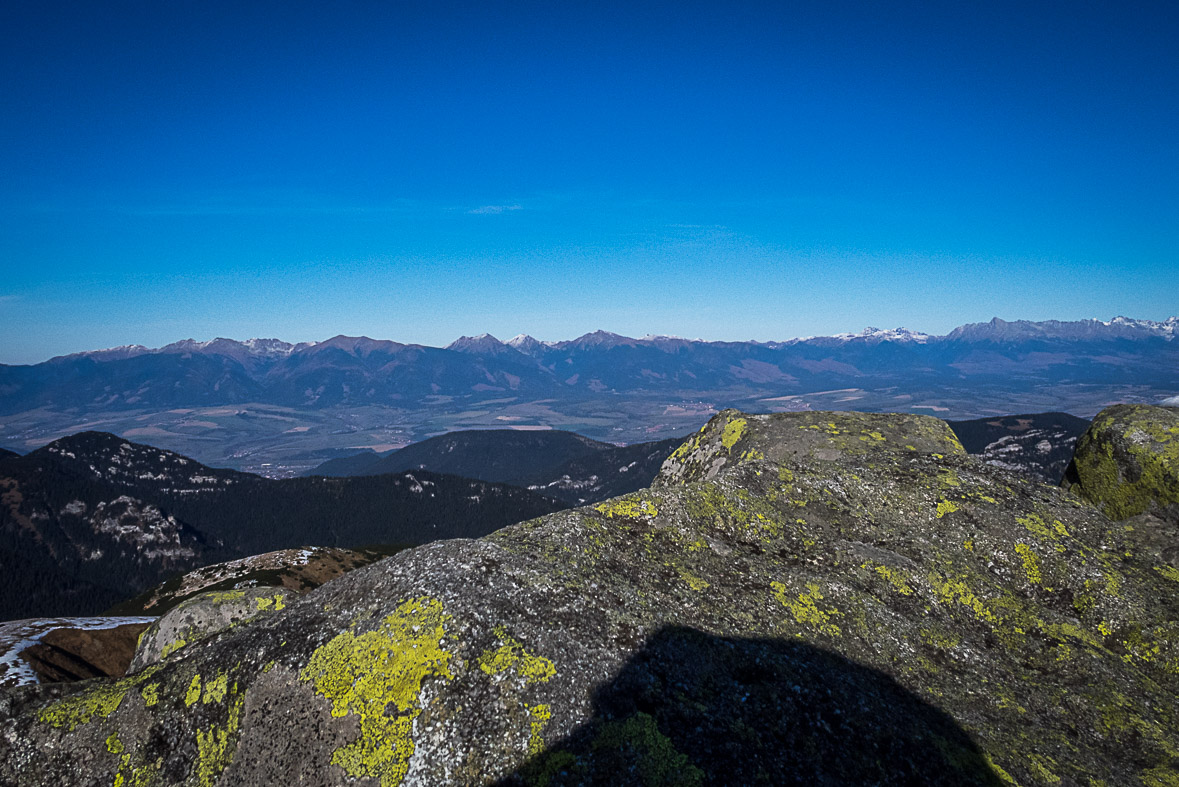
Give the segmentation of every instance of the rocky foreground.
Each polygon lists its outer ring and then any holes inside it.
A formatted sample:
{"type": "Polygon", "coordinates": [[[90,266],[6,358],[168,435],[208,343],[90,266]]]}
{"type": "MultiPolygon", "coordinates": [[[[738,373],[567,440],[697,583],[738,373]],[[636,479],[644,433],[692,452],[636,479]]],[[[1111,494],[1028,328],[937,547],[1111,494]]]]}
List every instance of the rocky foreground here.
{"type": "Polygon", "coordinates": [[[1174,562],[1173,471],[1166,470],[1179,436],[1177,411],[1150,407],[1117,423],[1134,451],[1103,447],[1100,416],[1079,444],[1071,491],[1029,482],[967,456],[944,423],[928,417],[842,413],[720,414],[669,457],[652,489],[516,525],[482,539],[436,542],[356,570],[253,620],[178,649],[123,679],[34,686],[0,692],[0,783],[35,785],[638,784],[1124,785],[1173,786],[1179,783],[1179,571],[1174,562]],[[1101,458],[1090,481],[1079,451],[1093,444],[1101,458]],[[1128,508],[1108,486],[1135,485],[1128,508]],[[1138,508],[1142,494],[1162,502],[1138,508]]]}

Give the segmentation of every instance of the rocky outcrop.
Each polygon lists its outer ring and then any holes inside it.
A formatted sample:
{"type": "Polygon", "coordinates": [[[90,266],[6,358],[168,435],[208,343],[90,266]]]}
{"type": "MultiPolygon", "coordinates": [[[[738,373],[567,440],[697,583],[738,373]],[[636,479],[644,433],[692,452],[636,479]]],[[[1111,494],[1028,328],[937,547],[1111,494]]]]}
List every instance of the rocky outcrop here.
{"type": "Polygon", "coordinates": [[[1117,405],[1102,410],[1079,440],[1072,461],[1067,469],[1063,485],[1099,507],[1113,520],[1122,520],[1145,514],[1179,526],[1179,408],[1144,405],[1117,405]]]}
{"type": "Polygon", "coordinates": [[[1179,581],[1137,546],[1136,533],[1060,489],[1023,481],[965,455],[944,422],[913,416],[819,413],[753,416],[725,410],[672,456],[652,489],[509,527],[482,539],[434,542],[352,572],[288,604],[286,609],[188,647],[122,680],[17,689],[0,695],[0,781],[27,784],[580,784],[1051,784],[1170,785],[1179,780],[1179,581]]]}
{"type": "Polygon", "coordinates": [[[190,597],[163,615],[142,633],[130,664],[130,671],[138,671],[155,663],[187,646],[244,623],[260,615],[281,611],[295,594],[286,588],[257,587],[205,592],[190,597]]]}

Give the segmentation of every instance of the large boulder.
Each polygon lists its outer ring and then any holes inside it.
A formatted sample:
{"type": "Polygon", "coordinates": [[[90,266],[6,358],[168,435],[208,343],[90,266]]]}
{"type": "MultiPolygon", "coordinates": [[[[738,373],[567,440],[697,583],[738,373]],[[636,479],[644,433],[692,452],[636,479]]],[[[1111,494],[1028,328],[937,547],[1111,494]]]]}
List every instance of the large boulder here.
{"type": "Polygon", "coordinates": [[[199,593],[188,598],[167,612],[143,631],[139,639],[128,671],[135,672],[147,667],[192,644],[242,624],[258,616],[281,611],[295,594],[290,589],[271,587],[252,587],[199,593]]]}
{"type": "Polygon", "coordinates": [[[963,454],[945,425],[931,418],[834,413],[751,416],[726,410],[674,455],[652,489],[512,526],[483,539],[436,542],[355,571],[289,603],[286,609],[194,644],[120,681],[16,689],[0,694],[0,782],[25,784],[366,785],[431,784],[718,784],[1173,785],[1179,780],[1179,577],[1164,574],[1127,528],[1058,488],[1025,482],[963,454]]]}
{"type": "Polygon", "coordinates": [[[1116,405],[1102,410],[1079,440],[1062,484],[1099,507],[1113,520],[1122,520],[1144,514],[1179,525],[1179,408],[1142,405],[1116,405]]]}

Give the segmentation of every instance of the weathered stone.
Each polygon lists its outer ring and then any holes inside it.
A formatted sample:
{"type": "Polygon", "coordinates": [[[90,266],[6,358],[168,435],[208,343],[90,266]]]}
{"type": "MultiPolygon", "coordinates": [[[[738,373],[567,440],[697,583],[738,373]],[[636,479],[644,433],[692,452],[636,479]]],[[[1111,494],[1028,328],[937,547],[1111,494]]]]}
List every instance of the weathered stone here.
{"type": "Polygon", "coordinates": [[[1179,777],[1179,579],[1137,546],[1136,533],[1059,489],[1022,481],[960,453],[942,423],[930,418],[828,414],[747,416],[727,410],[670,459],[653,489],[512,526],[483,539],[436,542],[354,571],[261,618],[199,643],[120,681],[19,689],[0,694],[0,781],[34,785],[79,783],[166,784],[717,784],[1173,785],[1179,777]]]}
{"type": "Polygon", "coordinates": [[[1079,440],[1071,463],[1066,471],[1063,486],[1098,506],[1113,520],[1123,520],[1145,513],[1179,526],[1179,408],[1138,405],[1117,405],[1102,410],[1079,440]]]}
{"type": "Polygon", "coordinates": [[[132,672],[140,670],[191,644],[241,624],[259,615],[281,611],[295,594],[286,588],[255,587],[200,593],[192,596],[163,615],[141,635],[130,668],[132,672]]]}

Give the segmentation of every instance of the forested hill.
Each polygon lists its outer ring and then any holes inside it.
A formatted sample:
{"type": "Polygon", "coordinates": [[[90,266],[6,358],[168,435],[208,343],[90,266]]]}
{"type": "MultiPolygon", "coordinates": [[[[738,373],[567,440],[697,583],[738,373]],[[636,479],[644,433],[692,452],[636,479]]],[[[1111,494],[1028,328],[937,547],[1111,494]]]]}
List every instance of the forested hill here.
{"type": "Polygon", "coordinates": [[[208,468],[185,457],[97,432],[87,432],[57,441],[26,456],[0,459],[0,619],[96,612],[156,584],[170,575],[218,561],[291,547],[311,545],[351,547],[381,544],[414,545],[438,539],[482,536],[508,524],[564,508],[564,503],[521,488],[423,471],[361,478],[311,478],[272,480],[245,473],[208,468]]]}

